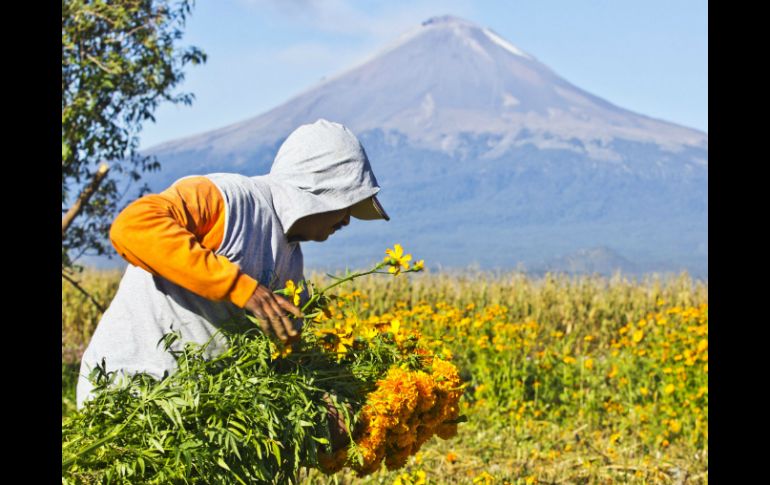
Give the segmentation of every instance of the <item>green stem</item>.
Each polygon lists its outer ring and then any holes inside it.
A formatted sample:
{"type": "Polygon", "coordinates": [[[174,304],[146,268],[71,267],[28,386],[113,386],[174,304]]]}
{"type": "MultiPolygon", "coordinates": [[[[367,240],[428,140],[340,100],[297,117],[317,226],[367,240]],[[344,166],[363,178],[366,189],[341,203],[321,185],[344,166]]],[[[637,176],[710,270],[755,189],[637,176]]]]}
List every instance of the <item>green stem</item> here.
{"type": "Polygon", "coordinates": [[[370,274],[377,273],[379,269],[388,264],[388,263],[383,261],[379,263],[371,270],[365,272],[359,273],[354,273],[347,276],[331,284],[316,292],[313,296],[309,301],[305,303],[301,309],[303,312],[322,295],[326,292],[335,287],[341,284],[356,278],[370,274]]]}
{"type": "Polygon", "coordinates": [[[366,272],[360,273],[354,273],[344,278],[339,280],[324,288],[318,291],[318,293],[322,294],[334,287],[358,277],[367,275],[372,274],[376,272],[381,268],[387,264],[387,262],[382,262],[378,264],[372,269],[366,272]]]}

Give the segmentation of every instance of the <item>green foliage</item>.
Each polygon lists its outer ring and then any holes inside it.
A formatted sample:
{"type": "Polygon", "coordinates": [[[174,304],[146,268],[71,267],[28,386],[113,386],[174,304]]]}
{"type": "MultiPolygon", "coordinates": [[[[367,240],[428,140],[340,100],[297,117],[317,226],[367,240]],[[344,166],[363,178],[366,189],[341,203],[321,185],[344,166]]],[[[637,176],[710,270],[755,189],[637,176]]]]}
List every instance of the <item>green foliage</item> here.
{"type": "MultiPolygon", "coordinates": [[[[109,248],[106,240],[112,218],[129,185],[141,178],[141,172],[159,169],[159,162],[153,157],[140,156],[137,152],[138,134],[146,120],[154,121],[153,112],[161,101],[190,105],[194,95],[187,93],[173,94],[172,89],[185,78],[181,69],[188,63],[197,64],[205,62],[207,55],[197,48],[175,49],[175,42],[181,38],[185,21],[191,10],[191,0],[172,2],[168,0],[62,0],[62,213],[66,212],[83,186],[89,182],[102,161],[110,162],[112,170],[85,207],[81,217],[72,224],[62,242],[62,265],[68,267],[83,254],[106,254],[109,248]]],[[[147,191],[146,185],[139,189],[139,196],[147,191]]]]}
{"type": "Polygon", "coordinates": [[[78,363],[67,363],[63,361],[62,364],[62,419],[75,411],[76,407],[76,389],[80,364],[78,363]]]}
{"type": "MultiPolygon", "coordinates": [[[[243,333],[223,333],[228,340],[228,349],[214,358],[206,358],[206,347],[190,343],[177,345],[178,334],[166,334],[164,345],[177,359],[178,371],[159,381],[144,373],[126,377],[97,367],[90,376],[95,384],[95,397],[87,402],[80,412],[71,412],[62,424],[63,483],[279,483],[294,482],[301,467],[316,467],[318,451],[331,451],[325,395],[329,394],[351,430],[354,426],[353,416],[363,405],[366,394],[373,389],[378,378],[401,357],[394,343],[385,336],[376,340],[375,345],[350,352],[343,363],[338,363],[335,354],[324,351],[313,334],[308,334],[289,356],[273,359],[275,345],[256,328],[243,333]]],[[[411,365],[420,365],[415,359],[410,359],[411,365]]]]}

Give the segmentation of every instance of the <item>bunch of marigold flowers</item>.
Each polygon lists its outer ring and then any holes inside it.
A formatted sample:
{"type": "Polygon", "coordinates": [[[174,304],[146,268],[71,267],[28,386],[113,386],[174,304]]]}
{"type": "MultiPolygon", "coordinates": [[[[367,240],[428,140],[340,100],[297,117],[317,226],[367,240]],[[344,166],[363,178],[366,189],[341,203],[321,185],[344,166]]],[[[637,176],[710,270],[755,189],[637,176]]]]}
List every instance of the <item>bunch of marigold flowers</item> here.
{"type": "MultiPolygon", "coordinates": [[[[391,470],[402,467],[410,455],[415,454],[425,442],[435,435],[448,439],[456,434],[459,417],[459,402],[463,388],[457,368],[453,364],[434,355],[421,344],[419,331],[406,331],[396,319],[385,322],[336,321],[328,306],[334,299],[319,300],[313,309],[316,316],[312,324],[329,324],[315,329],[314,333],[325,350],[337,355],[337,361],[349,366],[356,373],[363,354],[369,352],[380,356],[378,360],[389,354],[391,366],[379,369],[373,390],[367,393],[362,406],[357,409],[351,446],[329,453],[318,453],[319,468],[329,474],[348,466],[363,476],[378,470],[383,462],[391,470]]],[[[387,249],[385,258],[371,272],[379,272],[387,267],[390,274],[398,275],[405,272],[420,271],[425,267],[422,259],[410,266],[411,254],[405,254],[402,247],[396,243],[393,249],[387,249]]]]}
{"type": "Polygon", "coordinates": [[[425,442],[435,435],[447,440],[456,435],[459,415],[459,400],[462,394],[462,387],[457,367],[433,355],[430,365],[424,370],[411,370],[405,365],[392,367],[383,378],[378,381],[375,390],[367,395],[366,403],[361,411],[355,434],[355,445],[362,458],[361,464],[350,460],[348,449],[344,448],[334,453],[319,456],[319,464],[326,473],[335,473],[347,464],[357,471],[361,477],[379,469],[383,461],[389,470],[401,468],[406,462],[409,456],[415,454],[425,442]]]}

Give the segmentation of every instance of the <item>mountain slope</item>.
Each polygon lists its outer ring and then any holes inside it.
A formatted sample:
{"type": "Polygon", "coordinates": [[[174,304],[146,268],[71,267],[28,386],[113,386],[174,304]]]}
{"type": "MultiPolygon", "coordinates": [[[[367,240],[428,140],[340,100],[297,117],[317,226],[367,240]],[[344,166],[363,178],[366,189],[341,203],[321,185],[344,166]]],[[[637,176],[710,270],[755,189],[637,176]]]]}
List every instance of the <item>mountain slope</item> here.
{"type": "Polygon", "coordinates": [[[699,276],[707,276],[708,184],[708,134],[625,110],[570,84],[539,61],[490,30],[461,19],[447,16],[428,20],[367,61],[309,89],[262,115],[212,131],[161,144],[146,152],[157,155],[164,170],[146,179],[156,192],[183,175],[228,171],[255,174],[267,173],[280,143],[298,125],[324,118],[345,123],[362,139],[382,189],[380,198],[393,221],[356,222],[324,244],[304,244],[307,264],[331,267],[363,265],[379,258],[381,250],[397,241],[428,261],[445,266],[461,266],[474,263],[489,267],[512,267],[596,247],[608,247],[629,260],[627,267],[647,268],[661,261],[668,261],[661,270],[687,269],[699,276]]]}

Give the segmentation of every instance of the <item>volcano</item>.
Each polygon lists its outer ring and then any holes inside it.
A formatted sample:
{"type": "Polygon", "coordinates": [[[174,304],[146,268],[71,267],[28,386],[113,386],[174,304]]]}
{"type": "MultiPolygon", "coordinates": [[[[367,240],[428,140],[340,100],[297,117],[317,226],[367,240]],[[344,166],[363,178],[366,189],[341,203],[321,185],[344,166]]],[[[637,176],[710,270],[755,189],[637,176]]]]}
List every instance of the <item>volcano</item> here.
{"type": "Polygon", "coordinates": [[[457,17],[444,16],[428,19],[361,64],[319,83],[266,113],[221,128],[157,145],[143,152],[157,157],[163,169],[144,177],[153,191],[160,191],[181,176],[225,171],[253,175],[266,174],[281,143],[297,126],[323,118],[345,124],[361,139],[382,190],[378,196],[392,221],[356,221],[323,244],[303,243],[306,266],[327,269],[366,266],[382,258],[385,248],[399,242],[417,258],[424,258],[428,267],[539,268],[564,254],[588,254],[587,248],[607,248],[628,268],[641,268],[645,271],[687,271],[698,277],[708,277],[708,137],[706,133],[623,109],[568,82],[527,52],[487,28],[457,17]]]}

